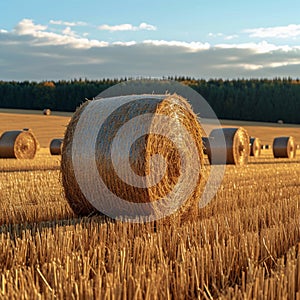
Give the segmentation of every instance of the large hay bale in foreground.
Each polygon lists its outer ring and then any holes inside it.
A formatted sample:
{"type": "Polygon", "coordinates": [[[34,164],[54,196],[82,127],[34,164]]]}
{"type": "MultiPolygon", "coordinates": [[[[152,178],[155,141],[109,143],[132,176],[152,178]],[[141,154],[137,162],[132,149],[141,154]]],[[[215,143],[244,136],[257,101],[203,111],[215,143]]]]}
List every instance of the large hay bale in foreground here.
{"type": "Polygon", "coordinates": [[[250,140],[250,156],[259,157],[261,153],[262,145],[260,139],[258,138],[251,137],[250,140]]]}
{"type": "Polygon", "coordinates": [[[291,159],[295,157],[296,155],[296,144],[294,139],[292,136],[288,136],[286,137],[278,137],[274,138],[273,143],[272,150],[273,148],[273,154],[274,158],[289,158],[291,159]]]}
{"type": "Polygon", "coordinates": [[[50,148],[50,154],[53,155],[61,155],[62,152],[63,140],[62,138],[54,138],[56,139],[52,139],[50,143],[49,150],[50,148]]]}
{"type": "Polygon", "coordinates": [[[86,102],[74,114],[67,128],[63,143],[62,160],[62,180],[66,196],[76,214],[89,214],[96,210],[112,218],[135,220],[144,219],[151,220],[166,217],[177,211],[182,216],[192,208],[197,208],[201,193],[200,183],[201,179],[200,169],[203,157],[201,136],[202,129],[188,102],[183,98],[175,94],[173,95],[136,95],[105,98],[86,102]]]}
{"type": "Polygon", "coordinates": [[[229,164],[242,165],[247,163],[250,150],[249,141],[249,137],[247,132],[244,128],[241,127],[237,128],[220,128],[212,130],[209,136],[210,144],[208,155],[209,160],[211,164],[229,164]],[[225,138],[225,145],[219,141],[225,138]]]}
{"type": "Polygon", "coordinates": [[[28,159],[33,159],[35,156],[38,149],[38,143],[33,133],[30,130],[26,131],[19,130],[15,131],[8,131],[3,133],[0,139],[0,158],[7,158],[28,159]]]}

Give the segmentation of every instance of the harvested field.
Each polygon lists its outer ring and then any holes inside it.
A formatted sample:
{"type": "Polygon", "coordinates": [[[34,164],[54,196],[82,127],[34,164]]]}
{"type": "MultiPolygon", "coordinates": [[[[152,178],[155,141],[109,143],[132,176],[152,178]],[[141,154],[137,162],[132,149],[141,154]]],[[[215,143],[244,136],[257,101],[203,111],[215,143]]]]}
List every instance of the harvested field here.
{"type": "Polygon", "coordinates": [[[50,143],[53,138],[63,136],[67,125],[70,119],[70,116],[55,115],[54,113],[49,116],[44,116],[40,111],[38,115],[35,111],[30,111],[30,113],[23,111],[25,113],[9,113],[12,111],[6,111],[0,110],[0,134],[6,131],[13,130],[20,130],[24,128],[30,128],[34,133],[41,146],[45,148],[49,147],[50,143]]]}
{"type": "MultiPolygon", "coordinates": [[[[78,217],[72,211],[64,195],[59,168],[61,156],[50,156],[47,141],[62,135],[61,126],[67,124],[68,116],[49,124],[54,116],[48,116],[46,125],[39,118],[44,116],[31,116],[31,124],[22,125],[9,118],[2,124],[2,113],[0,125],[19,125],[15,128],[31,127],[43,146],[34,160],[19,161],[10,159],[0,159],[0,232],[0,298],[61,299],[206,299],[300,299],[300,155],[291,160],[283,158],[274,159],[271,149],[263,150],[258,158],[250,157],[247,165],[241,166],[227,165],[223,182],[214,199],[189,222],[175,221],[168,225],[159,222],[143,224],[123,223],[110,220],[102,216],[78,217]]],[[[286,128],[249,126],[248,133],[268,142],[273,136],[294,135],[299,140],[298,128],[286,128]]],[[[207,176],[210,166],[206,157],[203,176],[207,176]]],[[[231,126],[242,126],[239,122],[231,126]]]]}

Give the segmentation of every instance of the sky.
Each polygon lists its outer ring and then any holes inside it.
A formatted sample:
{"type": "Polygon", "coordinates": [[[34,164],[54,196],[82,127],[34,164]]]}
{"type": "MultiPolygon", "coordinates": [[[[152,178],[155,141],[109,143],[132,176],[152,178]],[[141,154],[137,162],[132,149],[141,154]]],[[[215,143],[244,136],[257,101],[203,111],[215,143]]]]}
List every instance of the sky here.
{"type": "Polygon", "coordinates": [[[285,77],[300,78],[300,0],[253,0],[249,1],[191,0],[171,1],[157,0],[147,1],[135,0],[121,1],[71,0],[53,0],[49,1],[37,0],[1,0],[0,5],[0,80],[32,81],[65,80],[84,78],[90,79],[140,77],[186,76],[205,79],[214,78],[232,79],[237,78],[264,78],[285,77]]]}

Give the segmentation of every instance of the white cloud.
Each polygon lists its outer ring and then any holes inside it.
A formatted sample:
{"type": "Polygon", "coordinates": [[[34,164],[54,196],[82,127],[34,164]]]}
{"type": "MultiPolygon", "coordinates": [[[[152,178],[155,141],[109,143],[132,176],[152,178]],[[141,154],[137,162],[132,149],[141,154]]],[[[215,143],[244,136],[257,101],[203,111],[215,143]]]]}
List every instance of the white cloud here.
{"type": "Polygon", "coordinates": [[[37,25],[33,23],[33,20],[29,19],[24,19],[18,23],[14,30],[14,33],[20,36],[25,36],[23,35],[31,36],[34,38],[31,42],[33,46],[58,45],[62,45],[69,46],[75,48],[83,48],[87,49],[93,47],[104,47],[108,45],[108,42],[92,39],[90,40],[84,37],[80,37],[73,31],[72,31],[70,27],[66,27],[62,32],[62,34],[55,33],[50,31],[47,31],[48,27],[41,25],[37,25]]]}
{"type": "Polygon", "coordinates": [[[263,38],[292,38],[299,37],[300,35],[300,24],[289,24],[291,25],[283,26],[267,27],[263,27],[251,29],[247,29],[243,32],[249,33],[250,37],[263,38]]]}
{"type": "Polygon", "coordinates": [[[274,51],[284,51],[286,52],[294,50],[292,49],[296,49],[299,47],[293,47],[286,45],[279,45],[279,46],[269,43],[265,41],[261,41],[263,42],[255,43],[254,42],[235,44],[219,44],[215,45],[216,48],[231,49],[248,49],[257,53],[268,53],[274,51]]]}
{"type": "Polygon", "coordinates": [[[118,42],[113,42],[112,45],[123,46],[132,46],[137,44],[137,42],[133,41],[126,42],[116,41],[118,42]]]}
{"type": "Polygon", "coordinates": [[[253,71],[258,70],[263,68],[264,66],[260,64],[241,63],[237,63],[239,64],[233,64],[235,65],[229,64],[220,64],[217,68],[228,69],[233,67],[242,69],[247,70],[253,71]]]}
{"type": "Polygon", "coordinates": [[[157,30],[157,27],[153,25],[145,23],[141,23],[138,28],[141,30],[148,30],[153,31],[157,30]]]}
{"type": "Polygon", "coordinates": [[[235,34],[236,35],[229,35],[224,37],[224,40],[230,40],[238,38],[239,36],[235,34]]]}
{"type": "Polygon", "coordinates": [[[209,38],[221,38],[225,40],[230,40],[238,38],[239,36],[235,34],[233,35],[226,35],[222,33],[218,32],[220,33],[211,33],[211,31],[208,35],[209,38]]]}
{"type": "Polygon", "coordinates": [[[156,26],[142,22],[140,25],[136,26],[126,23],[127,24],[114,25],[110,25],[104,24],[98,27],[99,30],[103,30],[112,32],[121,31],[132,31],[145,30],[149,30],[154,31],[158,28],[156,26]]]}
{"type": "Polygon", "coordinates": [[[214,38],[218,37],[222,37],[223,35],[223,33],[211,33],[211,32],[207,35],[210,37],[214,38]]]}
{"type": "Polygon", "coordinates": [[[272,68],[277,68],[285,66],[289,66],[298,65],[300,66],[300,59],[287,59],[289,60],[285,61],[272,62],[266,65],[272,68]]]}
{"type": "Polygon", "coordinates": [[[88,24],[85,22],[80,21],[76,22],[70,22],[59,20],[50,20],[49,23],[55,25],[62,25],[71,27],[76,26],[85,26],[88,24]]]}
{"type": "Polygon", "coordinates": [[[180,47],[188,49],[192,51],[206,50],[210,48],[210,44],[209,43],[193,42],[172,41],[161,40],[146,40],[142,42],[145,44],[150,44],[156,46],[161,46],[176,47],[180,47]]]}
{"type": "Polygon", "coordinates": [[[76,37],[76,33],[70,29],[72,28],[68,26],[68,27],[65,28],[62,32],[64,35],[76,37]]]}
{"type": "Polygon", "coordinates": [[[33,23],[33,20],[29,19],[24,19],[20,21],[15,28],[15,32],[20,35],[33,35],[37,32],[39,32],[43,31],[47,29],[47,26],[41,25],[37,25],[33,23]]]}
{"type": "Polygon", "coordinates": [[[106,24],[99,26],[98,29],[103,30],[112,31],[110,32],[119,31],[132,31],[134,30],[134,26],[130,24],[124,24],[111,26],[106,24]]]}

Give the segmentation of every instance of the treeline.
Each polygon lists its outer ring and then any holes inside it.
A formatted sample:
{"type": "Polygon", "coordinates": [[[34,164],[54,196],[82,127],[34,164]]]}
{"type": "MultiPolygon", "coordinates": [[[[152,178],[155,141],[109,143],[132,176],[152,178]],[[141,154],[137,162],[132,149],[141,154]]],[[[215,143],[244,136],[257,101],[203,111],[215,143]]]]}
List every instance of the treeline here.
{"type": "MultiPolygon", "coordinates": [[[[248,120],[259,121],[276,122],[281,119],[286,123],[300,123],[300,80],[289,78],[259,79],[244,79],[230,80],[214,79],[208,80],[185,77],[166,77],[165,79],[174,80],[189,86],[201,94],[208,102],[214,110],[217,116],[222,119],[248,120]]],[[[116,84],[129,79],[125,78],[123,79],[109,79],[95,80],[79,79],[67,81],[54,81],[34,82],[26,81],[22,82],[10,81],[0,81],[0,108],[33,109],[41,110],[45,108],[60,111],[73,111],[86,99],[92,99],[104,90],[116,84]]]]}

